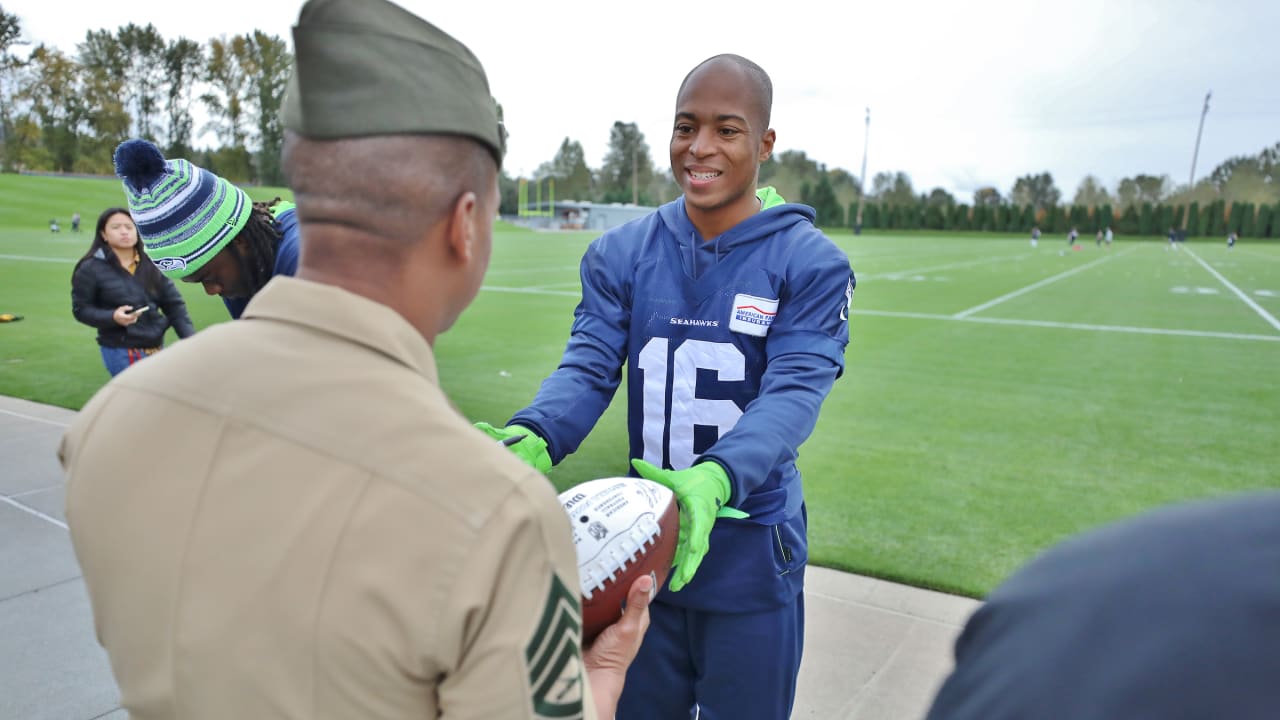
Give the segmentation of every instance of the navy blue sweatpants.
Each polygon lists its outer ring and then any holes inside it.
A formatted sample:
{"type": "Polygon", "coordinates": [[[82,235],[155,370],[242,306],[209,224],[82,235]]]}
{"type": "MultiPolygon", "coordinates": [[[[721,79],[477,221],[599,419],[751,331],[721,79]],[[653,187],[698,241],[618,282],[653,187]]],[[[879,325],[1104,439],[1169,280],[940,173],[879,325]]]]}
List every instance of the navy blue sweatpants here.
{"type": "Polygon", "coordinates": [[[656,601],[651,606],[651,624],[639,652],[628,673],[616,716],[617,720],[743,720],[786,720],[791,714],[803,646],[804,626],[803,592],[788,605],[764,612],[732,614],[694,610],[656,601]]]}

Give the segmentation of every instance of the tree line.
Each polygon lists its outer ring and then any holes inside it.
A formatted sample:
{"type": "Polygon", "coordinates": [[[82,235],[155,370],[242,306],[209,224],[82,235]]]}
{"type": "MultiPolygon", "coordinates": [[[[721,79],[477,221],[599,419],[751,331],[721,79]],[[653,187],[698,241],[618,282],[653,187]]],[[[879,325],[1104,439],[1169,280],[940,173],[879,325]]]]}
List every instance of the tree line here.
{"type": "MultiPolygon", "coordinates": [[[[814,207],[820,227],[853,227],[858,224],[858,208],[862,208],[861,226],[866,229],[1021,232],[1065,233],[1073,227],[1089,234],[1109,227],[1121,235],[1165,235],[1171,227],[1192,236],[1224,235],[1233,231],[1244,237],[1280,237],[1280,147],[1279,143],[1254,155],[1229,158],[1192,187],[1175,185],[1168,177],[1140,174],[1120,180],[1113,193],[1093,175],[1085,176],[1068,204],[1049,172],[1023,175],[1003,194],[993,186],[977,188],[970,203],[961,202],[942,187],[917,193],[907,172],[879,172],[872,177],[864,199],[858,178],[842,168],[829,168],[798,150],[778,152],[761,166],[760,183],[774,185],[784,198],[814,207]]],[[[675,198],[680,191],[669,174],[656,171],[643,135],[633,123],[615,122],[602,168],[593,171],[586,163],[581,143],[566,136],[554,159],[539,166],[533,174],[534,181],[556,180],[556,198],[603,202],[632,202],[653,205],[675,198]]],[[[503,208],[514,207],[514,181],[505,181],[503,208]]]]}
{"type": "Polygon", "coordinates": [[[126,138],[140,137],[155,141],[170,157],[186,157],[233,180],[271,184],[282,183],[279,159],[283,131],[279,115],[280,104],[293,59],[283,38],[258,31],[199,43],[188,38],[164,39],[154,26],[129,23],[114,30],[89,30],[73,56],[43,44],[26,49],[19,18],[0,7],[0,167],[7,171],[27,170],[111,175],[113,149],[126,138]],[[193,139],[211,131],[219,144],[213,149],[196,149],[193,139]],[[193,114],[198,102],[208,117],[207,125],[196,129],[193,114]]]}
{"type": "MultiPolygon", "coordinates": [[[[199,42],[187,38],[165,39],[152,24],[87,31],[73,56],[43,44],[33,46],[24,39],[20,19],[0,6],[0,171],[113,175],[112,153],[125,140],[137,136],[155,142],[168,157],[182,157],[237,183],[284,185],[279,157],[284,133],[278,113],[293,61],[285,39],[258,31],[199,42]],[[213,147],[196,147],[196,139],[210,132],[216,141],[213,147]],[[197,108],[209,119],[203,127],[195,127],[197,108]]],[[[566,139],[553,160],[539,167],[535,179],[557,178],[561,198],[605,202],[662,203],[680,194],[669,173],[657,173],[648,145],[635,123],[615,122],[610,132],[609,150],[600,169],[588,168],[580,142],[566,139]]],[[[518,181],[505,172],[500,175],[503,213],[516,212],[518,181]]]]}
{"type": "MultiPolygon", "coordinates": [[[[131,136],[151,139],[170,157],[182,157],[236,182],[284,185],[279,159],[284,134],[278,112],[293,61],[285,39],[257,31],[199,42],[186,38],[166,39],[150,24],[87,31],[73,57],[43,44],[32,47],[23,37],[20,19],[0,6],[0,170],[112,175],[112,151],[131,136]],[[196,139],[210,133],[216,141],[213,147],[195,148],[196,139]],[[197,107],[209,118],[203,127],[194,127],[197,107]]],[[[1280,147],[1280,142],[1254,156],[1231,157],[1191,187],[1175,185],[1168,177],[1141,174],[1121,180],[1112,193],[1093,175],[1082,180],[1071,202],[1066,204],[1049,171],[1021,176],[1005,194],[993,186],[978,188],[967,204],[940,187],[917,193],[907,172],[876,172],[866,188],[850,171],[829,167],[796,150],[777,153],[761,166],[760,183],[774,185],[784,198],[814,206],[821,227],[852,227],[860,223],[863,228],[1028,232],[1036,226],[1044,232],[1093,231],[1110,225],[1120,234],[1164,234],[1170,226],[1186,229],[1189,235],[1211,235],[1233,230],[1244,236],[1280,237],[1280,147]]],[[[634,122],[614,122],[605,154],[598,169],[588,165],[581,142],[565,136],[555,156],[531,173],[534,182],[555,181],[557,199],[656,205],[675,198],[680,191],[669,171],[658,169],[646,139],[634,122]]],[[[503,214],[516,213],[519,182],[504,171],[500,176],[503,214]]]]}
{"type": "Polygon", "coordinates": [[[842,169],[829,169],[795,150],[782,153],[761,168],[761,181],[775,185],[783,196],[814,206],[822,227],[854,227],[859,224],[858,212],[861,207],[861,228],[868,229],[1011,232],[1028,232],[1037,227],[1044,233],[1065,233],[1072,228],[1090,234],[1109,227],[1121,235],[1164,235],[1172,228],[1193,236],[1217,236],[1235,232],[1242,237],[1280,237],[1280,142],[1255,154],[1227,159],[1193,186],[1175,185],[1168,176],[1141,174],[1121,179],[1113,193],[1092,174],[1082,179],[1071,201],[1065,202],[1049,171],[1019,177],[1005,195],[992,185],[975,189],[971,202],[962,202],[942,188],[917,193],[906,172],[880,172],[873,176],[865,198],[860,198],[857,178],[842,169]]]}

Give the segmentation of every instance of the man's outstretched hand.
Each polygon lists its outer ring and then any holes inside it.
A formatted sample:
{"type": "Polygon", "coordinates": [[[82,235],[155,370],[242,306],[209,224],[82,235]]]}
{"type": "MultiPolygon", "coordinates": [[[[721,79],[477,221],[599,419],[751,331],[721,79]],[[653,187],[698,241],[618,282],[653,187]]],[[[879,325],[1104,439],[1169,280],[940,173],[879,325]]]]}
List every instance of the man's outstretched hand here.
{"type": "Polygon", "coordinates": [[[702,462],[684,470],[665,470],[643,460],[633,459],[631,464],[641,476],[672,489],[680,508],[680,533],[674,560],[674,568],[669,585],[672,591],[679,591],[692,579],[708,549],[711,530],[717,517],[732,517],[745,518],[746,514],[725,505],[729,497],[731,488],[727,473],[719,464],[711,461],[702,462]]]}
{"type": "Polygon", "coordinates": [[[503,444],[524,462],[545,475],[554,465],[548,453],[546,441],[528,428],[518,425],[511,425],[504,428],[497,428],[486,422],[476,422],[475,427],[503,444]]]}

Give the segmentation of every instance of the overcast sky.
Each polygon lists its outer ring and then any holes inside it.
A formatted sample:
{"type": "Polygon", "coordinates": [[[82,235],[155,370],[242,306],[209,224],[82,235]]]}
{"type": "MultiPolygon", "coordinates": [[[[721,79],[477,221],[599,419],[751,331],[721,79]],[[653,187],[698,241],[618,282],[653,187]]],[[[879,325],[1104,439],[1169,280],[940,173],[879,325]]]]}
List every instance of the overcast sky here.
{"type": "MultiPolygon", "coordinates": [[[[1177,183],[1187,182],[1204,95],[1213,90],[1197,166],[1197,178],[1230,156],[1256,153],[1280,140],[1280,1],[1248,0],[1229,4],[1175,0],[924,2],[888,0],[872,3],[742,0],[732,3],[650,1],[626,3],[580,0],[537,2],[403,0],[402,4],[466,43],[486,66],[494,96],[503,104],[511,136],[506,168],[511,175],[526,174],[553,157],[565,136],[582,143],[589,166],[600,167],[613,121],[638,122],[659,168],[665,168],[676,89],[688,69],[711,55],[731,51],[756,61],[770,73],[775,87],[773,118],[778,151],[801,150],[817,161],[858,174],[862,163],[865,107],[871,109],[867,174],[900,170],[909,173],[918,192],[940,186],[969,201],[975,188],[990,183],[1006,194],[1019,175],[1050,170],[1068,202],[1083,176],[1093,172],[1112,192],[1121,178],[1141,173],[1167,174],[1177,183]]],[[[152,23],[168,41],[180,36],[200,41],[260,29],[287,39],[301,3],[290,0],[223,0],[208,2],[113,0],[0,0],[21,18],[27,38],[72,52],[87,30],[152,23]]]]}

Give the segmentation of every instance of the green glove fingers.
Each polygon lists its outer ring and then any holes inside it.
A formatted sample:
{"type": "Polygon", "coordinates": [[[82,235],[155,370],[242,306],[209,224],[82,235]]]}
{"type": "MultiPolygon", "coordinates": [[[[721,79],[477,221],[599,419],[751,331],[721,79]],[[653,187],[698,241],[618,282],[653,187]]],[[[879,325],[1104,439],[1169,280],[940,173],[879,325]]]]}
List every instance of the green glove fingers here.
{"type": "Polygon", "coordinates": [[[489,423],[483,421],[474,423],[474,427],[482,431],[493,439],[501,441],[509,435],[508,431],[496,427],[489,423]]]}
{"type": "Polygon", "coordinates": [[[486,422],[476,422],[475,427],[504,445],[524,462],[544,474],[550,471],[553,464],[547,449],[547,442],[525,426],[511,425],[504,428],[497,428],[486,422]]]}
{"type": "Polygon", "coordinates": [[[670,585],[672,591],[679,591],[692,579],[709,548],[709,536],[717,517],[746,517],[745,513],[725,506],[731,489],[727,473],[719,464],[709,461],[697,464],[685,470],[665,470],[637,458],[631,464],[641,476],[672,489],[680,507],[680,531],[670,585]]]}
{"type": "Polygon", "coordinates": [[[749,513],[747,513],[741,510],[725,505],[716,513],[716,518],[746,519],[750,517],[749,513]]]}

